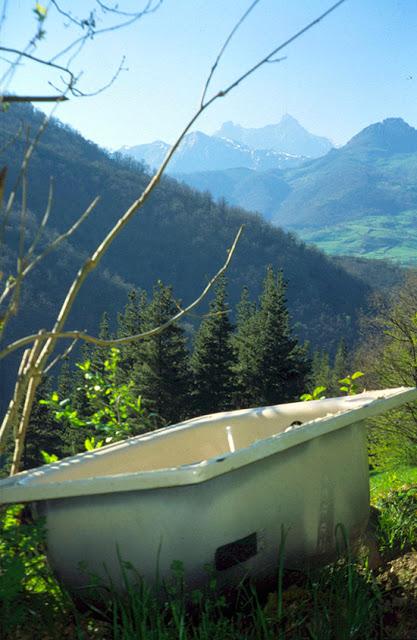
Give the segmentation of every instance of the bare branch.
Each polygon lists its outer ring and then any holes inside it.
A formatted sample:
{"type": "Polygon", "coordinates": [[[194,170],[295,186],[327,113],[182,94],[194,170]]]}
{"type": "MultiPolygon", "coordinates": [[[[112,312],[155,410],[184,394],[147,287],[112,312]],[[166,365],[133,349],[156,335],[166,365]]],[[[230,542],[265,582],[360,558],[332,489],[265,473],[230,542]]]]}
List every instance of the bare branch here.
{"type": "Polygon", "coordinates": [[[21,103],[44,102],[63,102],[68,100],[68,97],[62,95],[52,96],[18,96],[10,94],[4,94],[0,96],[0,103],[21,103]]]}
{"type": "Polygon", "coordinates": [[[274,49],[267,55],[250,68],[224,89],[215,94],[215,95],[202,105],[204,108],[208,106],[218,98],[224,97],[235,88],[243,81],[264,65],[270,62],[276,55],[280,51],[298,39],[308,31],[310,30],[345,2],[347,0],[339,0],[327,10],[296,33],[274,49]]]}
{"type": "Polygon", "coordinates": [[[53,196],[53,187],[54,181],[51,175],[49,186],[48,196],[46,209],[43,217],[33,240],[26,254],[25,259],[26,263],[30,259],[34,252],[45,230],[50,214],[52,206],[53,196]]]}
{"type": "Polygon", "coordinates": [[[22,356],[14,389],[13,395],[0,427],[0,451],[5,449],[1,445],[3,441],[5,447],[7,435],[10,427],[14,425],[19,408],[27,386],[26,369],[31,349],[26,349],[22,356]]]}
{"type": "Polygon", "coordinates": [[[128,69],[123,66],[125,61],[125,56],[123,56],[119,65],[114,74],[108,82],[108,83],[96,90],[91,92],[84,92],[78,89],[74,88],[73,95],[77,97],[92,97],[98,95],[106,90],[113,85],[122,71],[126,71],[128,69]]]}
{"type": "Polygon", "coordinates": [[[58,355],[45,369],[43,373],[44,373],[44,375],[48,374],[51,369],[59,362],[64,359],[68,357],[76,345],[78,341],[78,339],[74,339],[68,347],[63,353],[58,355]]]}
{"type": "Polygon", "coordinates": [[[11,468],[10,475],[18,473],[21,459],[24,448],[25,438],[31,410],[37,388],[40,382],[41,372],[36,369],[36,360],[41,344],[40,339],[41,331],[31,350],[26,367],[27,367],[30,373],[21,416],[15,437],[15,444],[11,468]]]}
{"type": "Polygon", "coordinates": [[[49,67],[53,69],[58,70],[68,75],[68,80],[67,87],[70,91],[74,85],[76,81],[76,77],[74,73],[70,71],[67,67],[60,65],[50,60],[43,59],[32,55],[32,54],[12,48],[0,46],[0,51],[3,51],[16,54],[20,57],[22,57],[42,65],[49,67]]]}
{"type": "MultiPolygon", "coordinates": [[[[109,12],[117,15],[126,16],[132,16],[137,15],[133,12],[127,12],[119,10],[117,5],[114,7],[110,7],[100,0],[96,0],[96,2],[104,12],[109,12]]],[[[158,0],[156,5],[152,8],[153,0],[149,0],[145,8],[141,13],[144,15],[155,12],[159,7],[162,4],[163,0],[158,0]]]]}
{"type": "Polygon", "coordinates": [[[268,65],[269,64],[279,63],[287,59],[287,56],[281,56],[283,57],[274,58],[267,61],[268,65]]]}
{"type": "Polygon", "coordinates": [[[129,26],[145,16],[153,13],[158,10],[164,0],[157,0],[156,5],[152,8],[153,0],[148,0],[145,10],[128,15],[128,19],[113,25],[98,30],[96,27],[95,13],[91,12],[89,17],[83,20],[79,20],[75,18],[70,14],[62,10],[59,6],[57,0],[50,0],[58,11],[80,27],[86,30],[85,34],[76,40],[59,52],[51,59],[51,63],[60,58],[77,46],[82,42],[102,34],[118,30],[129,26]]]}
{"type": "Polygon", "coordinates": [[[212,67],[208,76],[205,84],[200,102],[200,107],[203,106],[210,83],[223,55],[234,35],[238,31],[242,24],[261,0],[254,0],[249,7],[235,25],[229,34],[220,50],[212,67]]]}

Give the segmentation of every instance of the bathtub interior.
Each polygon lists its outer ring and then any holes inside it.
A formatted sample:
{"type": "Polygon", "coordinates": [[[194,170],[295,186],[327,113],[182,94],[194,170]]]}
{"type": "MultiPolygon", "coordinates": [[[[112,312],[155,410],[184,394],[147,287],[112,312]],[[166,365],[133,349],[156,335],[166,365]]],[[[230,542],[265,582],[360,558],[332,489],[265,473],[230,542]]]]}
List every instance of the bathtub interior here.
{"type": "Polygon", "coordinates": [[[363,405],[364,400],[358,404],[358,395],[354,398],[332,399],[314,402],[300,402],[270,407],[228,412],[206,416],[188,421],[179,425],[139,436],[92,451],[83,453],[18,475],[24,483],[39,484],[149,471],[181,467],[224,455],[248,447],[257,442],[320,418],[331,417],[336,414],[363,405]]]}

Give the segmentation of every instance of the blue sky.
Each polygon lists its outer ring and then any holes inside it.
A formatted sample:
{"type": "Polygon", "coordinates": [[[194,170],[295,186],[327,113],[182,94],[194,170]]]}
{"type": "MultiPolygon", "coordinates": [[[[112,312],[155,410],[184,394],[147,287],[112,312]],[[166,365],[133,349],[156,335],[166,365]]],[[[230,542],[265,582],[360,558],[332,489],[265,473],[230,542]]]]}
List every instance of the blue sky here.
{"type": "MultiPolygon", "coordinates": [[[[310,131],[330,137],[337,144],[343,143],[365,126],[386,117],[399,116],[417,127],[417,0],[348,0],[339,9],[285,51],[287,58],[284,62],[265,66],[224,100],[220,100],[200,119],[196,127],[210,134],[227,120],[254,127],[277,122],[286,111],[294,116],[310,131]]],[[[165,0],[159,10],[126,29],[103,35],[89,42],[74,63],[75,70],[82,73],[79,87],[91,91],[109,81],[124,54],[128,71],[124,71],[110,89],[96,97],[73,99],[59,107],[57,116],[97,143],[112,148],[162,139],[171,142],[195,110],[208,72],[219,48],[237,19],[250,4],[249,0],[165,0]]],[[[235,37],[214,80],[213,89],[220,89],[271,49],[330,6],[330,0],[261,0],[248,20],[235,37]]],[[[0,35],[3,46],[20,48],[26,44],[36,25],[32,0],[9,0],[4,24],[0,35]]],[[[34,65],[26,64],[19,67],[7,90],[17,93],[44,93],[50,91],[47,82],[54,75],[34,65]]],[[[48,56],[62,48],[75,35],[49,6],[45,40],[39,46],[35,55],[48,56]]],[[[80,17],[85,17],[94,0],[62,0],[61,5],[80,17]]],[[[119,6],[129,10],[144,6],[144,0],[119,0],[119,6]]]]}

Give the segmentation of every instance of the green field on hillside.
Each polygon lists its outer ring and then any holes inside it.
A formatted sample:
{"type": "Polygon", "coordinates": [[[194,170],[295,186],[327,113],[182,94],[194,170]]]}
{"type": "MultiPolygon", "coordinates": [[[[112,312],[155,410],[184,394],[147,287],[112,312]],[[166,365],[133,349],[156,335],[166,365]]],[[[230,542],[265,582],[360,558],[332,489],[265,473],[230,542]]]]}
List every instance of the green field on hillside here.
{"type": "Polygon", "coordinates": [[[320,249],[331,255],[349,255],[380,259],[389,259],[408,266],[417,265],[417,210],[409,210],[395,216],[369,216],[318,229],[305,228],[296,230],[298,234],[305,242],[317,245],[320,249]]]}

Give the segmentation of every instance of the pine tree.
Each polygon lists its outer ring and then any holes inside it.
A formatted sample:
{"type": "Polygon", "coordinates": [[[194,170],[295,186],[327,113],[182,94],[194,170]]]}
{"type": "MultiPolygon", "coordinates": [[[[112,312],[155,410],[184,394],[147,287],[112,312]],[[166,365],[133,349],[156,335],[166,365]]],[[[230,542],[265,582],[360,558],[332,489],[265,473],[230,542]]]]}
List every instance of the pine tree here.
{"type": "Polygon", "coordinates": [[[291,335],[288,311],[285,296],[285,286],[282,273],[275,277],[272,267],[268,267],[258,310],[243,323],[240,339],[243,337],[239,354],[239,368],[241,384],[246,386],[244,390],[246,403],[262,405],[274,404],[298,399],[302,392],[305,391],[311,366],[307,353],[307,348],[299,345],[297,339],[291,335]]]}
{"type": "Polygon", "coordinates": [[[229,308],[226,301],[226,279],[222,277],[216,288],[214,300],[210,303],[209,314],[202,322],[196,335],[191,363],[193,374],[193,406],[195,414],[199,415],[231,409],[233,405],[233,394],[235,390],[235,372],[236,358],[232,343],[232,336],[233,328],[229,318],[229,308]]]}
{"type": "Polygon", "coordinates": [[[339,380],[345,377],[350,373],[349,368],[349,357],[347,347],[344,338],[342,337],[339,342],[335,356],[333,369],[331,377],[331,392],[337,395],[341,394],[339,390],[340,386],[339,380]]]}
{"type": "MultiPolygon", "coordinates": [[[[90,407],[84,391],[84,378],[83,373],[77,366],[72,370],[64,363],[61,368],[60,376],[58,378],[58,393],[60,400],[69,399],[72,407],[77,411],[79,416],[86,418],[90,415],[90,407]]],[[[67,424],[62,424],[62,452],[64,456],[74,455],[84,450],[84,441],[88,434],[87,430],[67,424]]],[[[86,361],[92,359],[93,351],[89,345],[84,344],[81,349],[81,353],[78,362],[84,363],[86,361]]]]}
{"type": "MultiPolygon", "coordinates": [[[[118,316],[118,328],[117,332],[119,337],[125,337],[137,334],[142,332],[142,316],[147,304],[147,297],[144,291],[139,292],[133,288],[128,295],[128,302],[125,307],[123,313],[118,316]]],[[[121,346],[120,351],[120,369],[122,374],[136,381],[135,371],[139,365],[142,357],[143,342],[142,340],[133,341],[121,346]]]]}
{"type": "Polygon", "coordinates": [[[236,330],[233,339],[234,348],[237,355],[237,361],[235,367],[235,371],[236,387],[234,395],[234,404],[235,408],[245,408],[256,405],[259,395],[257,387],[257,378],[259,370],[259,352],[257,346],[257,327],[258,317],[256,304],[250,301],[248,287],[243,287],[241,298],[236,310],[237,321],[236,330]]]}
{"type": "MultiPolygon", "coordinates": [[[[174,423],[188,416],[190,411],[191,372],[189,366],[189,356],[186,343],[186,339],[183,329],[177,325],[172,325],[160,333],[143,341],[141,351],[141,361],[136,363],[134,375],[139,390],[143,398],[144,406],[151,411],[156,413],[161,424],[167,424],[174,423]]],[[[172,288],[164,286],[159,280],[153,291],[153,298],[144,310],[142,316],[142,327],[144,331],[160,326],[173,316],[178,311],[178,307],[173,297],[172,288]]]]}
{"type": "MultiPolygon", "coordinates": [[[[329,353],[324,350],[322,351],[318,350],[313,353],[311,372],[311,385],[313,389],[318,386],[325,386],[327,390],[331,387],[332,381],[329,358],[329,353]]],[[[328,396],[328,391],[326,392],[328,396]]]]}
{"type": "MultiPolygon", "coordinates": [[[[92,365],[95,370],[102,372],[104,367],[104,362],[108,355],[109,349],[110,348],[96,345],[90,348],[91,352],[90,360],[91,358],[92,365]]],[[[110,326],[108,312],[103,312],[100,322],[99,327],[98,337],[103,340],[107,340],[110,339],[110,326]]]]}
{"type": "Polygon", "coordinates": [[[22,468],[27,469],[39,466],[44,464],[44,459],[41,453],[42,450],[51,455],[57,455],[59,459],[63,455],[62,431],[62,427],[54,418],[51,409],[47,406],[38,403],[40,400],[49,398],[52,390],[52,386],[48,377],[44,377],[39,385],[36,393],[36,397],[30,417],[25,444],[22,463],[22,468]]]}

